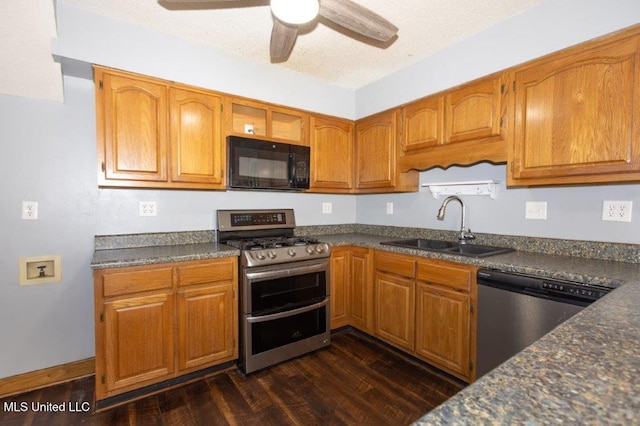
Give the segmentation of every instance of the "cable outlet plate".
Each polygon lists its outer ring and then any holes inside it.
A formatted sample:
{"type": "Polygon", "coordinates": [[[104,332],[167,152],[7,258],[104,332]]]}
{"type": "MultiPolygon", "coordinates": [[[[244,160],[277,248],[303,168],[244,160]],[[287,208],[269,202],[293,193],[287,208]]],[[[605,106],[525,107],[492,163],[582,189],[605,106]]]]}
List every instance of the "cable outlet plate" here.
{"type": "Polygon", "coordinates": [[[631,222],[632,205],[632,201],[603,201],[602,218],[603,222],[604,221],[631,222]]]}

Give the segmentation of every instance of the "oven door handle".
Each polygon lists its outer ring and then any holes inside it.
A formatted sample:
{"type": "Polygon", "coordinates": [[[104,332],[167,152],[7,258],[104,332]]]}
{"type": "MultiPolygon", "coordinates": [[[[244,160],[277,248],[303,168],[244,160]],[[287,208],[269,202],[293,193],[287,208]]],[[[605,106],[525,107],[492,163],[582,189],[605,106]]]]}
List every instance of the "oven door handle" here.
{"type": "Polygon", "coordinates": [[[328,304],[329,300],[330,299],[326,298],[324,300],[315,304],[288,311],[263,316],[253,317],[249,317],[246,319],[248,323],[257,323],[275,320],[311,311],[325,306],[328,304]]]}
{"type": "Polygon", "coordinates": [[[251,272],[247,271],[246,274],[246,278],[251,281],[262,281],[270,279],[274,279],[320,272],[324,272],[328,270],[328,260],[324,258],[321,262],[292,266],[288,269],[283,270],[282,268],[272,270],[251,272]]]}

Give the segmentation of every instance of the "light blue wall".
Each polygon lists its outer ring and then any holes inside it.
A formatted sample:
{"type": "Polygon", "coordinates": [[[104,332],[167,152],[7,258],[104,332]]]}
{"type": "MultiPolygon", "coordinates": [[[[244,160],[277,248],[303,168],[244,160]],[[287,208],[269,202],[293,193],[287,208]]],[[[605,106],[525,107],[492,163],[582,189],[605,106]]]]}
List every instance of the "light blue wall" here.
{"type": "MultiPolygon", "coordinates": [[[[426,193],[370,196],[193,191],[98,189],[96,183],[95,120],[93,85],[90,80],[66,76],[65,81],[65,103],[60,104],[0,95],[0,200],[0,334],[3,348],[0,352],[0,378],[91,357],[94,353],[91,260],[94,234],[104,234],[212,229],[217,208],[285,206],[295,208],[299,225],[351,223],[355,222],[452,228],[457,227],[456,205],[443,223],[432,220],[439,203],[426,193]],[[18,286],[18,256],[62,254],[63,283],[25,287],[18,286]],[[19,219],[22,200],[31,200],[40,202],[40,220],[31,222],[19,219]],[[137,205],[140,200],[157,200],[159,216],[153,218],[137,217],[137,205]],[[320,205],[327,200],[333,203],[334,214],[322,215],[320,205]],[[384,202],[394,201],[396,215],[384,215],[384,202]]],[[[151,32],[68,8],[58,9],[58,39],[54,41],[53,52],[71,62],[94,62],[258,99],[349,118],[379,110],[433,91],[437,85],[419,86],[415,67],[406,75],[396,75],[355,93],[296,74],[232,59],[151,32]]],[[[638,185],[602,187],[508,190],[496,200],[476,199],[469,201],[469,225],[476,231],[638,242],[638,232],[630,224],[600,224],[596,218],[599,208],[593,206],[603,199],[632,199],[640,209],[638,185]],[[521,220],[524,199],[549,201],[549,219],[546,223],[521,220]]],[[[590,28],[599,16],[623,21],[638,10],[621,1],[587,2],[585,13],[569,8],[584,2],[549,0],[543,4],[543,11],[554,11],[553,22],[574,22],[576,14],[589,16],[574,25],[590,28]],[[596,3],[606,6],[607,13],[592,9],[596,3]]],[[[421,180],[457,180],[468,177],[505,179],[502,166],[478,166],[464,169],[435,170],[422,173],[421,180]]],[[[552,42],[562,31],[541,26],[541,12],[533,8],[521,22],[537,22],[541,38],[522,42],[543,45],[518,57],[513,52],[501,64],[532,58],[539,52],[557,47],[552,42]]],[[[447,78],[434,61],[426,59],[423,68],[435,68],[428,81],[443,79],[443,89],[468,76],[488,72],[484,62],[473,61],[478,70],[447,78]]],[[[470,68],[456,47],[439,55],[437,61],[450,60],[470,68]]],[[[499,43],[481,57],[501,58],[499,43]]],[[[592,36],[585,29],[573,35],[576,42],[592,36]]],[[[508,31],[520,32],[520,24],[500,30],[508,41],[508,31]]]]}
{"type": "MultiPolygon", "coordinates": [[[[637,225],[640,206],[640,184],[535,188],[505,188],[506,165],[479,164],[472,167],[452,167],[446,170],[436,168],[420,174],[420,183],[431,183],[488,180],[498,181],[496,200],[485,196],[461,196],[466,205],[466,225],[475,232],[582,240],[634,243],[640,243],[640,229],[637,225]],[[634,210],[631,223],[601,221],[602,204],[603,200],[633,200],[634,210]],[[525,201],[547,201],[547,220],[535,220],[525,219],[525,201]]],[[[357,197],[357,223],[419,227],[437,229],[456,230],[460,229],[460,206],[455,202],[448,206],[444,222],[435,219],[443,198],[434,199],[427,187],[421,187],[418,193],[387,195],[363,195],[357,197]],[[394,215],[386,215],[386,202],[394,202],[394,215]]]]}

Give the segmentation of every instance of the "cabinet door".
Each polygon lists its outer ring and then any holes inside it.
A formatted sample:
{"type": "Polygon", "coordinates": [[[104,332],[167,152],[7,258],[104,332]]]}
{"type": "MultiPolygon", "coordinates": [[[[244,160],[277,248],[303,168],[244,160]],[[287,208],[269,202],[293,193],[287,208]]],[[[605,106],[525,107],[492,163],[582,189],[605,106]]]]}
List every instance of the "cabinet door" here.
{"type": "Polygon", "coordinates": [[[415,292],[414,280],[376,271],[374,284],[375,292],[375,334],[391,344],[410,351],[414,349],[414,328],[415,308],[414,304],[415,292]]]}
{"type": "Polygon", "coordinates": [[[468,293],[464,293],[418,281],[416,300],[416,327],[415,348],[416,354],[428,361],[448,371],[466,377],[470,377],[470,297],[468,293]]]}
{"type": "Polygon", "coordinates": [[[350,305],[351,325],[361,330],[369,333],[373,333],[373,305],[374,295],[370,269],[371,267],[371,257],[369,249],[352,247],[351,251],[350,266],[351,275],[350,298],[350,305]]]}
{"type": "Polygon", "coordinates": [[[211,365],[221,361],[234,359],[236,352],[235,340],[237,332],[237,304],[235,296],[233,282],[221,282],[210,286],[193,288],[187,287],[180,290],[178,296],[178,366],[180,370],[211,365]]]}
{"type": "Polygon", "coordinates": [[[288,143],[305,146],[309,146],[308,133],[308,123],[309,119],[307,114],[301,111],[283,108],[271,107],[269,113],[269,133],[271,138],[282,140],[288,143]]]}
{"type": "Polygon", "coordinates": [[[131,386],[140,387],[169,378],[174,370],[174,361],[173,318],[174,314],[173,297],[169,292],[105,302],[104,311],[105,349],[104,353],[105,367],[105,384],[107,392],[131,386]]]}
{"type": "Polygon", "coordinates": [[[356,122],[356,188],[360,189],[377,188],[393,188],[395,184],[397,137],[397,111],[394,110],[369,117],[356,122]]]}
{"type": "Polygon", "coordinates": [[[440,96],[426,98],[408,105],[402,108],[402,112],[403,152],[409,152],[436,146],[443,143],[444,109],[444,97],[440,96]]]}
{"type": "Polygon", "coordinates": [[[242,99],[230,99],[226,107],[227,115],[227,133],[250,137],[259,137],[280,140],[287,143],[308,146],[308,114],[302,111],[274,106],[270,104],[242,99]]]}
{"type": "Polygon", "coordinates": [[[167,89],[165,85],[146,80],[112,74],[96,69],[96,95],[98,154],[101,170],[99,174],[101,183],[105,180],[130,180],[164,182],[168,181],[167,166],[167,89]]]}
{"type": "Polygon", "coordinates": [[[475,140],[480,140],[493,137],[501,137],[501,123],[504,114],[503,105],[507,105],[503,101],[503,96],[506,91],[505,83],[499,75],[480,80],[452,91],[445,96],[445,143],[454,143],[475,140]]]}
{"type": "Polygon", "coordinates": [[[210,184],[220,187],[224,187],[224,167],[225,151],[222,139],[221,118],[221,97],[185,89],[170,88],[170,124],[171,144],[171,180],[177,182],[203,183],[210,184]]]}
{"type": "Polygon", "coordinates": [[[640,74],[639,37],[633,37],[606,44],[601,44],[590,49],[572,49],[516,72],[515,140],[510,151],[510,183],[522,184],[575,183],[621,180],[620,174],[640,171],[640,74]]]}
{"type": "Polygon", "coordinates": [[[203,261],[197,261],[181,264],[175,268],[178,288],[177,314],[178,332],[178,370],[201,368],[237,358],[238,349],[236,344],[238,332],[238,322],[237,279],[238,273],[237,258],[230,257],[203,261]]]}
{"type": "Polygon", "coordinates": [[[332,192],[350,192],[353,187],[353,125],[351,121],[311,116],[311,127],[310,143],[311,149],[311,190],[324,189],[332,190],[332,192]]]}
{"type": "Polygon", "coordinates": [[[351,277],[350,265],[351,253],[349,247],[339,247],[332,249],[331,253],[330,274],[330,317],[331,329],[335,329],[349,324],[349,289],[351,277]]]}

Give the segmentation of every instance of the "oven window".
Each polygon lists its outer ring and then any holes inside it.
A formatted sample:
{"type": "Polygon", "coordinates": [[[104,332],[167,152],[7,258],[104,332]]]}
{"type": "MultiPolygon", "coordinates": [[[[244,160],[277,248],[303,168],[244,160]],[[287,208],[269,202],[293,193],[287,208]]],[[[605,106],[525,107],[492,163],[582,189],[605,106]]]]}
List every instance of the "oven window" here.
{"type": "Polygon", "coordinates": [[[326,323],[327,307],[321,307],[321,308],[275,320],[250,324],[252,339],[252,355],[254,355],[279,347],[321,334],[326,333],[326,323]]]}
{"type": "Polygon", "coordinates": [[[254,316],[263,315],[288,310],[315,303],[324,299],[327,295],[326,286],[326,273],[324,271],[307,274],[291,276],[263,281],[251,282],[251,301],[250,312],[254,316]]]}

